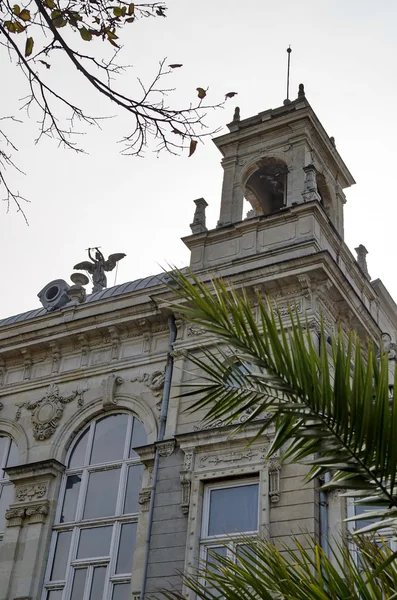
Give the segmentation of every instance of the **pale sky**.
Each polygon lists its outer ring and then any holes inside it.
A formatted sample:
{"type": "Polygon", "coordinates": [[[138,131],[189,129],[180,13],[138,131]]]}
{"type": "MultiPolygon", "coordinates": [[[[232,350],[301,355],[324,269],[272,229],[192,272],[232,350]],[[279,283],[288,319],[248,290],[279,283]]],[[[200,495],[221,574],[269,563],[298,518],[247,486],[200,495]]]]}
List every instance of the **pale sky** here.
{"type": "MultiPolygon", "coordinates": [[[[265,0],[200,0],[168,0],[168,18],[134,22],[126,35],[123,62],[135,66],[125,76],[124,84],[134,85],[137,75],[148,82],[160,59],[168,57],[167,62],[184,64],[183,68],[175,71],[169,84],[176,87],[173,104],[194,96],[196,87],[209,87],[208,100],[216,103],[229,91],[239,92],[225,108],[209,115],[208,126],[215,128],[231,121],[235,105],[240,106],[242,118],[282,105],[285,95],[286,47],[292,44],[291,96],[295,98],[299,82],[304,82],[307,98],[329,135],[336,138],[337,148],[357,182],[347,193],[345,212],[345,239],[351,250],[362,242],[367,247],[369,271],[373,279],[380,277],[397,300],[397,280],[395,275],[397,122],[394,114],[397,101],[396,57],[397,53],[397,2],[393,0],[291,0],[276,3],[265,0]]],[[[193,158],[162,155],[158,159],[150,147],[144,159],[120,156],[117,141],[130,125],[126,116],[103,123],[102,130],[87,129],[83,143],[90,154],[81,156],[58,148],[55,141],[46,140],[34,145],[35,126],[33,117],[15,128],[14,138],[20,148],[16,160],[27,176],[11,174],[12,183],[32,202],[25,207],[29,228],[13,208],[6,214],[5,205],[0,205],[0,241],[2,249],[0,319],[41,306],[36,294],[52,279],[62,278],[68,282],[75,263],[86,259],[87,246],[101,246],[104,253],[124,252],[128,256],[120,262],[117,284],[157,273],[167,264],[188,265],[189,252],[179,238],[189,234],[194,210],[193,200],[202,196],[208,201],[207,226],[215,228],[218,217],[222,179],[221,156],[211,140],[199,146],[193,158]]],[[[93,114],[115,114],[115,110],[86,87],[79,74],[61,66],[52,71],[62,89],[75,91],[93,114]]],[[[9,66],[3,54],[0,115],[17,114],[18,99],[27,93],[15,66],[9,66]]],[[[108,274],[108,287],[114,284],[114,271],[108,274]]]]}

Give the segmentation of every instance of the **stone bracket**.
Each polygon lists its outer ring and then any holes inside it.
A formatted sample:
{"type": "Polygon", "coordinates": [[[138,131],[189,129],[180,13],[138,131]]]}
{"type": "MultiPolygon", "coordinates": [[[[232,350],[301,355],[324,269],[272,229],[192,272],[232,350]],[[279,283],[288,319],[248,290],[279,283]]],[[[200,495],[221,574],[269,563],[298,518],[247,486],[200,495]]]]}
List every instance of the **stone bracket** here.
{"type": "Polygon", "coordinates": [[[115,398],[115,394],[118,386],[119,386],[124,382],[123,378],[114,374],[110,374],[106,379],[103,379],[101,383],[103,392],[102,401],[102,405],[104,409],[108,409],[112,407],[117,404],[117,399],[115,398]]]}
{"type": "Polygon", "coordinates": [[[142,512],[146,512],[149,510],[152,492],[152,488],[150,487],[146,487],[141,489],[140,494],[139,492],[138,502],[141,507],[142,512]]]}
{"type": "Polygon", "coordinates": [[[270,460],[268,464],[269,484],[269,495],[271,503],[277,503],[280,499],[280,476],[281,464],[279,458],[275,457],[270,460]]]}
{"type": "Polygon", "coordinates": [[[190,503],[191,487],[192,471],[182,471],[180,474],[180,479],[182,491],[181,504],[181,509],[183,514],[187,515],[189,513],[190,503]]]}

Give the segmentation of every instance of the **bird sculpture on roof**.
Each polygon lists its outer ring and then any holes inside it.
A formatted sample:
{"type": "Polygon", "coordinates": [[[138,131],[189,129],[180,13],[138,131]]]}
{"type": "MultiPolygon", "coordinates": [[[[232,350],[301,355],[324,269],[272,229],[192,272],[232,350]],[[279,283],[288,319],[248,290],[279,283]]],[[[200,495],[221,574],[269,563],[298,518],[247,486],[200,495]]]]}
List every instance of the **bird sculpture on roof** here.
{"type": "Polygon", "coordinates": [[[93,248],[87,248],[90,261],[83,261],[75,265],[74,269],[86,271],[92,275],[93,288],[92,293],[98,292],[107,287],[107,278],[104,271],[112,271],[120,260],[127,255],[123,253],[117,253],[109,255],[107,261],[99,249],[100,248],[97,247],[93,248]],[[95,258],[91,255],[91,250],[95,250],[95,258]]]}

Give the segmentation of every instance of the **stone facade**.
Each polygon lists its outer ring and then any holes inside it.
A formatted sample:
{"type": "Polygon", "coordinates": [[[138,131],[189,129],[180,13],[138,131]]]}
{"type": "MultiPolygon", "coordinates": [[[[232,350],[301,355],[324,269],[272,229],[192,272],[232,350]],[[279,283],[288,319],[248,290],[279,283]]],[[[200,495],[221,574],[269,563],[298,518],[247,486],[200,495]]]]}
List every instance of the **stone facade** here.
{"type": "MultiPolygon", "coordinates": [[[[281,466],[279,456],[266,463],[267,435],[247,448],[247,440],[254,433],[255,425],[231,439],[230,428],[219,422],[204,428],[201,414],[188,412],[189,401],[179,396],[185,382],[200,381],[200,374],[188,358],[214,340],[200,328],[176,319],[177,339],[169,348],[169,302],[173,295],[165,274],[91,295],[82,303],[71,302],[53,312],[35,311],[0,321],[0,442],[17,445],[19,458],[11,460],[11,449],[3,452],[0,506],[5,521],[0,548],[0,600],[75,600],[76,586],[82,586],[79,599],[88,600],[91,587],[99,584],[91,600],[122,600],[141,595],[144,576],[146,593],[172,586],[182,590],[180,571],[192,572],[216,538],[212,539],[209,515],[211,491],[237,489],[254,495],[258,513],[256,531],[278,544],[291,541],[291,535],[320,534],[319,495],[315,483],[303,485],[304,466],[281,466]],[[112,530],[112,540],[99,558],[83,552],[83,539],[93,528],[103,536],[112,530]],[[110,444],[111,428],[100,438],[101,421],[119,414],[125,438],[117,455],[117,436],[110,444]],[[172,384],[167,414],[161,412],[167,364],[172,366],[172,384]],[[129,564],[119,568],[119,561],[131,551],[132,533],[124,539],[123,532],[134,532],[135,548],[129,564]],[[120,482],[112,513],[104,503],[111,500],[113,475],[120,482]],[[97,509],[88,507],[92,484],[96,497],[97,509]],[[60,540],[68,540],[64,554],[57,554],[60,540]],[[164,437],[159,441],[161,418],[166,419],[164,437]],[[108,444],[109,457],[95,444],[108,444]],[[139,485],[134,483],[131,473],[140,473],[139,485]],[[103,481],[94,489],[94,480],[103,481]]],[[[343,240],[343,189],[355,182],[303,94],[286,106],[229,124],[229,133],[214,140],[223,155],[224,180],[218,228],[207,231],[204,199],[197,200],[191,235],[182,239],[191,251],[191,267],[205,278],[214,272],[251,294],[254,305],[257,292],[274,299],[287,320],[289,305],[308,320],[315,336],[322,315],[328,332],[340,325],[378,342],[383,332],[396,341],[397,307],[380,280],[371,282],[361,260],[358,264],[343,240]],[[242,199],[251,201],[250,217],[242,221],[242,199]]],[[[328,535],[341,529],[346,508],[335,494],[329,500],[328,535]]]]}

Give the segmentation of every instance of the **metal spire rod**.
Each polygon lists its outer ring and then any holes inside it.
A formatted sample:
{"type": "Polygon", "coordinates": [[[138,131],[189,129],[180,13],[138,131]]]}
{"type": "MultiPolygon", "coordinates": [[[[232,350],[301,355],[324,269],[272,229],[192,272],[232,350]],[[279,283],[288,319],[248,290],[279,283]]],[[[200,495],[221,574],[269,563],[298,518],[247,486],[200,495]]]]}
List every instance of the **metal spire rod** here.
{"type": "Polygon", "coordinates": [[[288,57],[287,76],[287,95],[286,97],[288,101],[289,99],[289,92],[290,74],[290,62],[292,49],[290,44],[289,47],[287,49],[288,57]]]}

